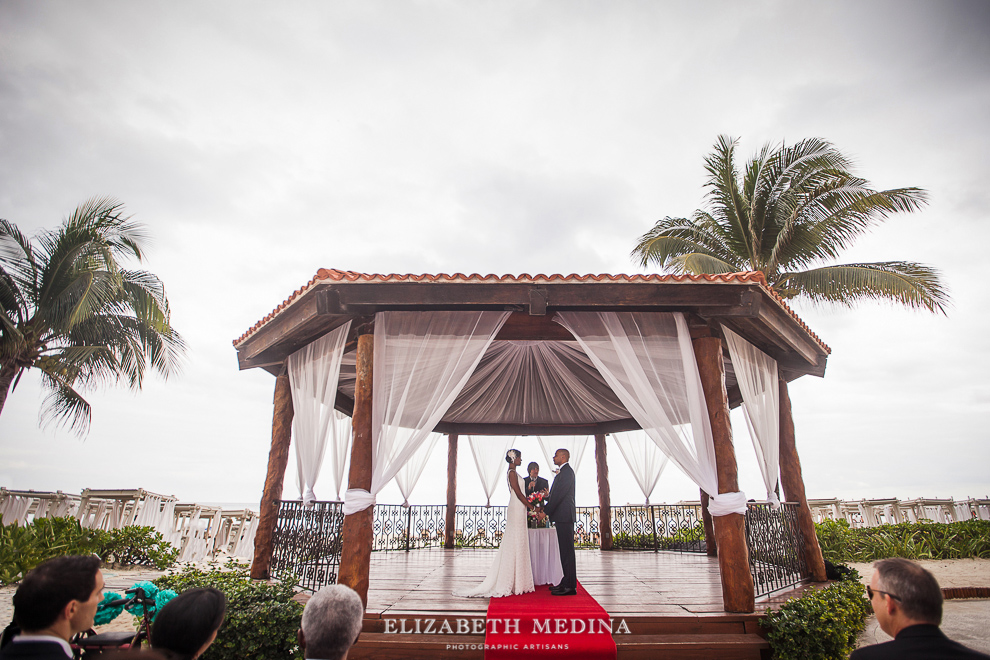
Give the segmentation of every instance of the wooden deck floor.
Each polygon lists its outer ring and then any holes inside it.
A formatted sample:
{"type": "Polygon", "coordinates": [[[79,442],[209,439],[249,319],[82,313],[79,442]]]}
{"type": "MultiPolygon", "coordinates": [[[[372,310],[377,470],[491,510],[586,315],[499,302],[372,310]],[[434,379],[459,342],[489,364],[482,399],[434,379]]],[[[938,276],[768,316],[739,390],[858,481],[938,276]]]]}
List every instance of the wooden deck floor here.
{"type": "MultiPolygon", "coordinates": [[[[619,551],[605,552],[581,549],[576,554],[578,579],[595,599],[613,616],[700,616],[724,613],[717,559],[695,554],[664,552],[619,551]]],[[[465,549],[461,550],[424,549],[407,552],[374,552],[371,559],[370,585],[366,617],[388,617],[432,613],[477,613],[483,616],[487,609],[488,599],[454,597],[451,592],[473,586],[482,581],[496,554],[495,550],[465,549]]],[[[805,587],[797,587],[757,601],[757,612],[796,595],[805,587]]]]}

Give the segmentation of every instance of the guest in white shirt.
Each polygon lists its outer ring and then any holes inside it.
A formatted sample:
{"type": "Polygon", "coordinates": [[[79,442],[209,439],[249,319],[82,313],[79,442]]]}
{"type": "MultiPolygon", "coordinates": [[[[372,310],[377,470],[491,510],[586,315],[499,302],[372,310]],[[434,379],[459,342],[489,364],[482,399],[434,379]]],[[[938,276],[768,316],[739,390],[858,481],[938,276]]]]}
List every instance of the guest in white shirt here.
{"type": "Polygon", "coordinates": [[[10,660],[31,658],[38,660],[64,660],[73,658],[69,641],[73,635],[92,628],[98,605],[102,599],[104,579],[100,570],[100,558],[93,556],[67,556],[51,559],[39,565],[25,576],[14,595],[14,621],[21,633],[0,650],[0,660],[10,660]]]}

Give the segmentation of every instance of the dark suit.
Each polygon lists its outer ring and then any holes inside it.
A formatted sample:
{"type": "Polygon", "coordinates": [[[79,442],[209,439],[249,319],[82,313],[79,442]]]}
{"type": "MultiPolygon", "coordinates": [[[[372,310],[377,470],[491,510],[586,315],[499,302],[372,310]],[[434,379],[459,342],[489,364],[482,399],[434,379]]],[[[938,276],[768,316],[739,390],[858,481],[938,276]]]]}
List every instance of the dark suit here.
{"type": "Polygon", "coordinates": [[[937,626],[928,624],[910,626],[901,630],[893,640],[886,642],[858,649],[851,654],[850,660],[960,660],[990,660],[990,656],[970,649],[946,637],[937,626]]]}
{"type": "Polygon", "coordinates": [[[56,642],[41,641],[31,642],[12,642],[0,650],[0,660],[18,660],[22,659],[43,660],[70,660],[70,656],[66,655],[62,646],[56,642]]]}
{"type": "Polygon", "coordinates": [[[533,482],[532,478],[528,476],[524,478],[524,493],[527,497],[532,493],[548,489],[549,487],[549,483],[546,478],[537,477],[535,487],[530,487],[533,482]]]}
{"type": "Polygon", "coordinates": [[[545,512],[556,527],[563,577],[559,586],[564,589],[575,589],[577,584],[574,542],[574,525],[576,517],[575,508],[575,475],[569,464],[564,464],[553,481],[548,501],[545,507],[545,512]]]}

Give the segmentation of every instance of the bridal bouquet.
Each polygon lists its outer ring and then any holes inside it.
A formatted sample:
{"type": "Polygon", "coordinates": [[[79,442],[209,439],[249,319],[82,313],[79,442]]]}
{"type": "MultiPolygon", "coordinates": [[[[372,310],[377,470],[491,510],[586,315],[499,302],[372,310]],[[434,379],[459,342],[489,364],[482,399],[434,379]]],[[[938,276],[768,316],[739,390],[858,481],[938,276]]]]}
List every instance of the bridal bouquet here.
{"type": "Polygon", "coordinates": [[[542,511],[547,497],[545,491],[537,491],[528,496],[528,501],[533,504],[535,508],[527,513],[527,528],[544,528],[549,526],[549,519],[545,518],[541,521],[538,516],[542,511]]]}

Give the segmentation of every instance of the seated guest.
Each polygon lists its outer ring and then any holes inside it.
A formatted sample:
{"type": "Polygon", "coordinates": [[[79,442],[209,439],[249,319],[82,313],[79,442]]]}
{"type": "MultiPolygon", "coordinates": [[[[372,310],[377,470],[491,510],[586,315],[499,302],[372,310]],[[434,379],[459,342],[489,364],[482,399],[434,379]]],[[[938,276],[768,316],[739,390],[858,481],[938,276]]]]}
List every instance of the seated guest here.
{"type": "Polygon", "coordinates": [[[151,640],[152,648],[176,660],[194,660],[207,650],[215,639],[225,617],[226,601],[222,592],[214,588],[194,588],[186,591],[171,599],[156,616],[152,625],[151,640]]]}
{"type": "Polygon", "coordinates": [[[941,590],[934,576],[916,563],[902,558],[891,558],[876,562],[867,591],[878,622],[882,630],[895,638],[890,641],[857,649],[850,655],[850,660],[882,660],[975,659],[990,660],[990,656],[970,649],[946,637],[940,629],[943,599],[941,590]]]}
{"type": "Polygon", "coordinates": [[[13,596],[14,622],[21,632],[0,650],[0,660],[31,658],[43,660],[64,660],[73,658],[69,642],[74,634],[91,629],[97,608],[101,600],[104,581],[100,568],[101,562],[97,556],[77,556],[73,555],[51,559],[39,565],[24,577],[13,596]]]}
{"type": "Polygon", "coordinates": [[[361,631],[364,611],[364,607],[360,598],[356,592],[344,585],[332,585],[320,589],[305,605],[298,637],[306,659],[325,660],[344,660],[350,648],[356,641],[361,631]]]}
{"type": "Polygon", "coordinates": [[[539,465],[535,462],[530,462],[527,467],[528,477],[524,478],[525,494],[528,496],[535,492],[542,491],[549,493],[549,482],[544,478],[539,477],[539,465]]]}

